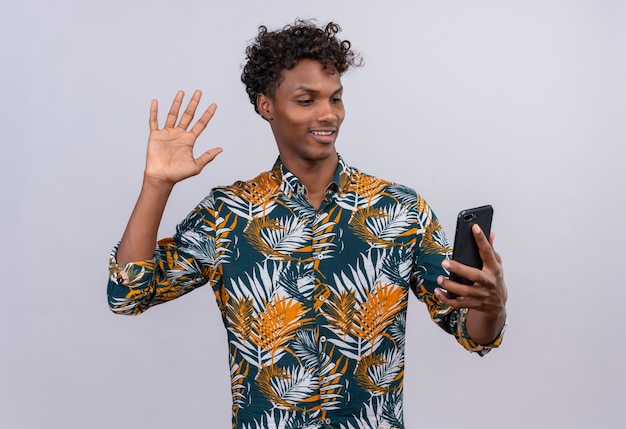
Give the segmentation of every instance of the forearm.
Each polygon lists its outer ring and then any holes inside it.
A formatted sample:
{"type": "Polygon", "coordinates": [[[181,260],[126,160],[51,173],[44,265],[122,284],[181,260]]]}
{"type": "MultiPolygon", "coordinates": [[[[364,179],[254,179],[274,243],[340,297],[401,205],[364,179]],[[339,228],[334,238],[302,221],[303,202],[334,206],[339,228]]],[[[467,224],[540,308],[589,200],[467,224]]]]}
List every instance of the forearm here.
{"type": "Polygon", "coordinates": [[[173,188],[173,184],[146,178],[144,180],[141,191],[122,238],[117,252],[116,259],[118,264],[123,264],[128,262],[145,260],[152,258],[155,250],[159,225],[170,194],[173,188]]]}
{"type": "Polygon", "coordinates": [[[506,320],[506,313],[504,309],[499,314],[493,315],[477,311],[478,310],[469,310],[466,321],[466,329],[467,333],[473,341],[481,345],[487,345],[493,342],[501,332],[506,320]]]}

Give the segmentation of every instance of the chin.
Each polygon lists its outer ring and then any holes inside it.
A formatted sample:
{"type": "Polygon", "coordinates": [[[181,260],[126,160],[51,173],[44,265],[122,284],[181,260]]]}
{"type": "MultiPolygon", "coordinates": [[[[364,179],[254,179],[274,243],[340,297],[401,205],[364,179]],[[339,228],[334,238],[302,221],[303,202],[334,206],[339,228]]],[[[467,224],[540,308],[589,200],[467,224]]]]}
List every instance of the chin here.
{"type": "Polygon", "coordinates": [[[324,149],[317,151],[313,153],[309,153],[309,160],[314,161],[323,161],[333,157],[333,159],[338,158],[338,157],[337,153],[334,147],[330,148],[330,146],[328,149],[324,150],[324,149]]]}

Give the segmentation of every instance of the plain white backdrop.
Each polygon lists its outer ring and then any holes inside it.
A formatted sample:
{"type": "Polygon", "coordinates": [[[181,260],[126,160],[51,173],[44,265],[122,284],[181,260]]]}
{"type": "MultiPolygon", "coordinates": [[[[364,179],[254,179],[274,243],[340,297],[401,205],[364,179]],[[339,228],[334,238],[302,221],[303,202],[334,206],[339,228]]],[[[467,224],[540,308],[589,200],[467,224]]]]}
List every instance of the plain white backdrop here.
{"type": "Polygon", "coordinates": [[[277,29],[299,17],[337,21],[367,64],[343,76],[347,114],[337,146],[344,159],[363,171],[416,188],[432,205],[451,237],[457,211],[490,202],[495,208],[496,247],[503,256],[509,290],[509,327],[502,347],[483,358],[467,353],[429,321],[425,307],[412,297],[409,307],[405,401],[406,428],[626,428],[626,354],[623,306],[626,295],[621,273],[626,248],[624,146],[626,142],[626,3],[618,0],[433,1],[176,1],[2,0],[0,7],[0,136],[2,292],[0,296],[0,428],[230,428],[230,398],[226,337],[211,290],[206,287],[137,317],[114,316],[106,306],[107,256],[122,232],[140,188],[147,137],[150,99],[158,98],[164,114],[177,90],[204,90],[203,106],[216,101],[219,110],[198,143],[199,150],[220,145],[225,151],[199,176],[177,185],[163,220],[160,236],[171,235],[175,226],[213,186],[249,178],[270,167],[278,154],[268,125],[253,112],[239,78],[246,46],[261,23],[277,29]]]}

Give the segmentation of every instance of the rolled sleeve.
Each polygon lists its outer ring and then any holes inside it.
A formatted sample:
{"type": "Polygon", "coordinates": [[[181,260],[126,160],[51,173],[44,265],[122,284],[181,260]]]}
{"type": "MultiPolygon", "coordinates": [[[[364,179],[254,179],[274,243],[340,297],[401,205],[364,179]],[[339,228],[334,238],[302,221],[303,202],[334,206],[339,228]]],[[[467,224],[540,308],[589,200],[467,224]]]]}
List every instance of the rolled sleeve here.
{"type": "Polygon", "coordinates": [[[465,348],[471,352],[474,352],[481,356],[483,356],[493,349],[498,347],[501,343],[507,326],[506,321],[496,338],[489,344],[485,345],[481,345],[473,341],[467,333],[466,324],[467,316],[469,312],[468,309],[460,309],[457,316],[458,320],[457,329],[455,336],[458,342],[465,348]]]}
{"type": "Polygon", "coordinates": [[[116,256],[119,244],[114,247],[109,258],[109,278],[108,282],[107,293],[109,308],[114,312],[120,314],[139,314],[149,307],[154,296],[156,287],[155,276],[155,267],[158,265],[156,256],[149,260],[133,262],[122,264],[117,263],[116,256]]]}
{"type": "Polygon", "coordinates": [[[206,216],[207,212],[206,207],[199,205],[185,220],[178,225],[176,233],[173,238],[167,238],[159,241],[152,259],[118,264],[116,258],[119,244],[114,247],[109,259],[109,277],[107,290],[108,304],[112,312],[120,314],[140,314],[150,307],[179,297],[206,283],[212,270],[214,259],[214,235],[206,216]]]}

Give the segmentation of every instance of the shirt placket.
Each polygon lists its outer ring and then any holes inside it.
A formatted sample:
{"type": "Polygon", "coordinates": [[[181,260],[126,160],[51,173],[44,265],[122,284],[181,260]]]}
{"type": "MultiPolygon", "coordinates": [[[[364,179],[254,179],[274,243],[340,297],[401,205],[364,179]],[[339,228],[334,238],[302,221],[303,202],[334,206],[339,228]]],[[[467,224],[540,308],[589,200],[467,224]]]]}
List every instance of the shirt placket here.
{"type": "MultiPolygon", "coordinates": [[[[310,273],[315,286],[311,302],[309,302],[309,315],[315,322],[315,339],[317,343],[317,363],[314,369],[319,386],[321,363],[321,358],[320,354],[322,349],[321,345],[322,339],[320,335],[320,307],[324,300],[322,289],[320,286],[322,282],[319,269],[320,259],[323,255],[320,250],[316,245],[316,239],[313,234],[315,224],[320,215],[319,213],[309,216],[305,218],[307,228],[311,238],[310,246],[311,252],[309,260],[313,262],[313,268],[310,273]]],[[[311,412],[318,414],[321,412],[321,389],[318,387],[316,394],[318,399],[312,406],[311,412]]]]}
{"type": "MultiPolygon", "coordinates": [[[[328,280],[323,276],[333,275],[323,268],[325,257],[327,254],[327,247],[317,237],[312,234],[312,241],[313,257],[315,261],[315,268],[313,272],[315,277],[316,290],[314,296],[315,301],[314,306],[316,326],[318,334],[317,342],[318,348],[318,365],[317,370],[321,388],[321,378],[319,374],[321,370],[323,354],[327,347],[328,338],[326,330],[327,322],[322,307],[328,298],[329,290],[324,286],[328,280]]],[[[328,212],[329,204],[331,204],[331,197],[332,191],[328,190],[325,199],[316,214],[312,219],[312,227],[324,222],[328,212]]],[[[320,400],[319,404],[321,413],[320,420],[323,428],[332,428],[332,419],[321,409],[322,405],[321,390],[320,391],[320,400]]]]}

